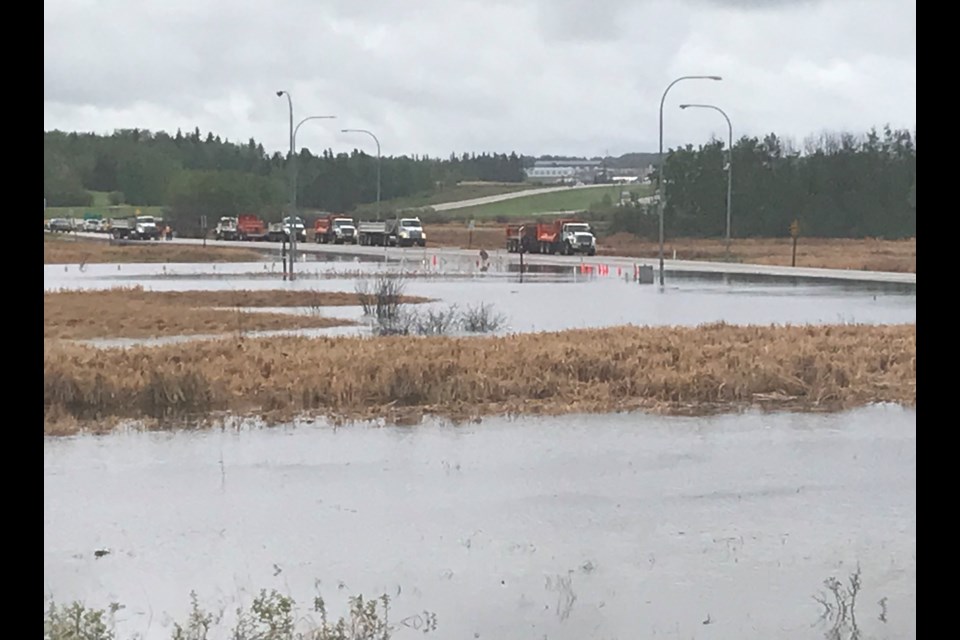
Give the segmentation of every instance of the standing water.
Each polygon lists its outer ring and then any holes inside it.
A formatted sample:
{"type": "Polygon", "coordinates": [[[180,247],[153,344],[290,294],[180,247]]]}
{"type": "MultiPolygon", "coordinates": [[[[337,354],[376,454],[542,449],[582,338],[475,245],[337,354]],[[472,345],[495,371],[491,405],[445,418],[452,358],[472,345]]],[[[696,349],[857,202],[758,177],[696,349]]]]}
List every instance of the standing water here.
{"type": "Polygon", "coordinates": [[[435,612],[439,638],[822,638],[830,628],[817,620],[824,609],[815,600],[831,575],[845,582],[859,567],[862,584],[855,609],[862,638],[916,638],[916,413],[911,410],[880,406],[839,414],[744,414],[706,418],[670,418],[638,414],[488,420],[460,427],[433,421],[413,428],[358,425],[338,429],[322,424],[183,433],[119,433],[98,437],[44,439],[44,595],[64,604],[76,598],[98,608],[119,601],[118,637],[170,638],[173,621],[185,621],[192,589],[206,609],[230,613],[266,588],[288,593],[309,609],[317,581],[332,613],[341,614],[347,595],[389,593],[398,638],[418,637],[416,613],[435,612]]]}

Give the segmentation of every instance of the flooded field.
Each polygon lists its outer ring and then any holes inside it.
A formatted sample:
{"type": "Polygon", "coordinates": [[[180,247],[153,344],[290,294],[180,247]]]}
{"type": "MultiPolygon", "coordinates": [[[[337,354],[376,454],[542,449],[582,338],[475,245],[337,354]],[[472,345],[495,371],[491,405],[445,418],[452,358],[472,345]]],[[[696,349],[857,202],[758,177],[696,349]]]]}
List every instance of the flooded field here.
{"type": "Polygon", "coordinates": [[[693,419],[634,414],[510,420],[493,419],[458,427],[432,422],[415,428],[358,426],[336,429],[320,424],[189,433],[126,433],[44,440],[44,596],[105,607],[114,600],[126,606],[117,613],[119,637],[170,638],[172,621],[185,620],[192,588],[205,608],[229,614],[263,588],[276,588],[309,606],[317,579],[333,613],[341,614],[347,595],[389,593],[399,638],[418,637],[412,617],[427,610],[437,615],[437,638],[824,638],[829,626],[817,622],[823,608],[814,600],[830,575],[845,581],[860,565],[862,589],[857,598],[856,617],[862,638],[916,638],[916,412],[887,405],[838,414],[749,414],[693,419]]]}
{"type": "MultiPolygon", "coordinates": [[[[318,586],[334,618],[344,613],[348,596],[389,594],[397,639],[422,636],[425,612],[436,614],[437,630],[427,637],[521,639],[600,638],[836,638],[819,602],[827,577],[846,582],[859,566],[862,589],[855,602],[859,639],[916,638],[916,412],[893,406],[873,406],[843,414],[733,414],[719,417],[675,418],[638,413],[488,420],[456,426],[434,419],[414,427],[355,426],[334,428],[320,421],[276,427],[158,433],[129,432],[44,439],[44,596],[63,603],[76,599],[99,609],[119,601],[117,637],[168,638],[189,613],[191,589],[206,610],[224,613],[224,632],[238,606],[247,606],[261,589],[278,589],[309,610],[318,586]]],[[[499,260],[439,259],[413,251],[402,263],[348,256],[312,257],[296,265],[296,281],[283,281],[280,261],[221,264],[128,264],[44,265],[44,290],[142,286],[157,291],[236,290],[354,291],[356,284],[385,273],[404,275],[406,294],[437,299],[423,308],[489,304],[507,320],[499,334],[627,325],[916,323],[916,286],[669,272],[665,288],[635,282],[628,270],[532,265],[523,275],[499,260]]],[[[364,325],[263,334],[364,335],[370,331],[364,325]]],[[[103,339],[101,346],[164,343],[209,336],[167,335],[155,340],[103,339]]],[[[359,306],[323,308],[324,316],[362,320],[359,306]]],[[[261,309],[279,313],[319,313],[307,306],[261,309]]]]}
{"type": "MultiPolygon", "coordinates": [[[[427,254],[420,258],[415,251],[407,262],[397,263],[333,256],[327,261],[312,260],[296,265],[296,280],[284,281],[279,263],[273,262],[207,265],[86,265],[82,271],[76,266],[48,265],[44,271],[44,289],[103,288],[138,285],[157,290],[202,290],[287,289],[310,291],[353,291],[357,282],[386,272],[405,274],[405,293],[437,299],[433,306],[490,304],[508,321],[500,333],[542,331],[624,325],[693,325],[721,321],[736,324],[910,323],[916,321],[916,286],[900,284],[868,284],[746,276],[669,273],[665,288],[635,282],[626,270],[584,274],[579,268],[537,266],[524,274],[522,283],[514,266],[492,263],[483,272],[474,261],[443,260],[434,265],[427,254]]],[[[351,327],[304,332],[308,335],[355,335],[364,333],[364,328],[351,327]]],[[[359,308],[343,307],[329,310],[328,315],[356,320],[362,316],[359,308]]]]}

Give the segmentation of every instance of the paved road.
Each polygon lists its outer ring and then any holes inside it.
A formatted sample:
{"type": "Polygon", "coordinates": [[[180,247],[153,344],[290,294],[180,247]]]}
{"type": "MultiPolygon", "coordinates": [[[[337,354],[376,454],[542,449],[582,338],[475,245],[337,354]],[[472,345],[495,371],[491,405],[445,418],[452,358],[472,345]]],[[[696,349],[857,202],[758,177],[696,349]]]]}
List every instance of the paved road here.
{"type": "MultiPolygon", "coordinates": [[[[887,272],[812,268],[678,260],[664,260],[665,272],[708,273],[824,279],[858,282],[895,283],[916,284],[916,274],[887,272]]],[[[480,251],[454,248],[397,248],[365,247],[352,245],[319,245],[315,243],[298,243],[298,252],[325,254],[384,256],[395,260],[404,256],[446,259],[467,259],[472,261],[478,259],[480,251]]],[[[573,266],[581,263],[627,269],[631,273],[635,265],[652,265],[656,273],[660,265],[657,259],[604,256],[554,256],[534,254],[524,254],[524,263],[531,265],[560,265],[573,266]]],[[[223,241],[207,240],[207,246],[217,246],[262,249],[279,253],[280,245],[275,243],[255,243],[239,241],[223,241]]],[[[519,263],[519,256],[502,250],[489,252],[490,260],[503,260],[509,263],[519,263]]],[[[176,238],[168,242],[195,246],[204,244],[200,239],[176,238]]],[[[79,233],[76,236],[104,239],[103,234],[79,233]]]]}
{"type": "Polygon", "coordinates": [[[615,185],[605,184],[586,184],[588,185],[572,186],[548,187],[501,194],[454,202],[450,202],[431,205],[431,208],[437,211],[446,211],[487,204],[535,195],[563,191],[606,187],[611,189],[615,185]]]}

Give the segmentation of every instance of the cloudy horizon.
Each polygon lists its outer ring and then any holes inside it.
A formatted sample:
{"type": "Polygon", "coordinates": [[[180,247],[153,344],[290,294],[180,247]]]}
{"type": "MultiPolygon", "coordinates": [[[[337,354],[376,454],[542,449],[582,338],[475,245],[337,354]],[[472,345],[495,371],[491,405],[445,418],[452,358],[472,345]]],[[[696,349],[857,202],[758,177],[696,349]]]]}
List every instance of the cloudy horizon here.
{"type": "Polygon", "coordinates": [[[350,0],[278,0],[272,3],[207,1],[44,0],[44,128],[109,134],[112,130],[136,128],[172,133],[198,129],[241,143],[253,137],[271,153],[288,148],[288,104],[276,90],[290,91],[297,121],[312,115],[337,115],[337,119],[306,122],[297,133],[298,148],[376,151],[371,139],[361,134],[343,134],[341,128],[369,129],[378,136],[384,155],[490,152],[592,156],[657,151],[660,99],[669,82],[682,75],[719,75],[723,81],[689,80],[675,84],[664,101],[664,148],[728,138],[726,120],[712,109],[678,109],[681,103],[706,103],[722,108],[731,118],[734,138],[772,133],[798,142],[828,130],[857,133],[886,126],[916,130],[916,3],[902,0],[676,0],[445,0],[370,0],[362,5],[350,0]]]}

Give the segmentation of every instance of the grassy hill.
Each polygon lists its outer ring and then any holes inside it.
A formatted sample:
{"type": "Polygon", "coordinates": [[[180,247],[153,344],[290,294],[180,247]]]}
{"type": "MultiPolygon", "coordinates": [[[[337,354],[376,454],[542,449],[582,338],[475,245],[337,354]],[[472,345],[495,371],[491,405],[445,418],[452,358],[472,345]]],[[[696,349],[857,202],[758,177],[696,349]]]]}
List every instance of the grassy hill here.
{"type": "Polygon", "coordinates": [[[585,189],[574,189],[527,196],[504,201],[445,211],[444,215],[457,219],[487,219],[499,217],[522,217],[551,212],[568,211],[572,212],[588,210],[592,204],[601,202],[605,194],[615,204],[619,199],[621,191],[632,191],[642,197],[652,194],[652,187],[648,185],[609,185],[611,186],[585,189]]]}
{"type": "MultiPolygon", "coordinates": [[[[381,211],[393,211],[403,209],[425,207],[445,203],[516,192],[532,189],[540,188],[544,185],[529,183],[467,182],[423,193],[412,196],[381,201],[381,211]]],[[[368,203],[357,206],[356,213],[361,214],[372,213],[376,211],[376,203],[368,203]]]]}
{"type": "Polygon", "coordinates": [[[87,213],[95,213],[107,218],[119,218],[137,215],[137,209],[141,215],[148,215],[161,216],[163,206],[146,206],[120,205],[114,206],[110,205],[108,192],[89,191],[93,197],[93,204],[88,207],[75,206],[71,207],[47,207],[45,211],[45,218],[80,218],[87,213]]]}

